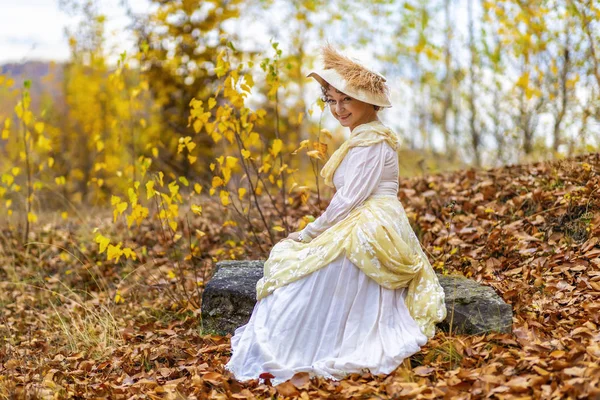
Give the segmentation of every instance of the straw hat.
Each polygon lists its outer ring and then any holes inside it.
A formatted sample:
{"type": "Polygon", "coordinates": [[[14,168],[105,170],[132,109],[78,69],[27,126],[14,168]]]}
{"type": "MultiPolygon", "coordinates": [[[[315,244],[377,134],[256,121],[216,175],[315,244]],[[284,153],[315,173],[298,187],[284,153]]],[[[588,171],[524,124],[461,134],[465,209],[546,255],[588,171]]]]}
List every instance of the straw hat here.
{"type": "Polygon", "coordinates": [[[322,50],[323,64],[324,68],[312,71],[306,76],[315,78],[322,86],[330,85],[342,92],[352,97],[369,104],[384,107],[391,107],[391,103],[389,97],[389,89],[384,76],[363,66],[338,52],[328,43],[322,50]]]}

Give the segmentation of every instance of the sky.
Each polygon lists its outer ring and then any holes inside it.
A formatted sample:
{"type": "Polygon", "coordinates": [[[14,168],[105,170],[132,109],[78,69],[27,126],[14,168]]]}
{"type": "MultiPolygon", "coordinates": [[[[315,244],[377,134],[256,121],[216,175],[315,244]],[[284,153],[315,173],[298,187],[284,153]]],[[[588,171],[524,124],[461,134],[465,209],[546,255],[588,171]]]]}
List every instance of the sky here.
{"type": "MultiPolygon", "coordinates": [[[[70,16],[60,9],[58,0],[0,0],[0,64],[11,62],[20,62],[38,60],[47,61],[51,60],[62,61],[68,59],[69,55],[68,41],[64,31],[66,27],[75,27],[79,20],[70,16]]],[[[132,45],[121,35],[129,21],[119,0],[101,0],[100,5],[100,10],[107,18],[108,45],[115,47],[121,51],[132,45]]],[[[146,13],[149,9],[149,2],[145,0],[127,0],[134,12],[146,13]]]]}

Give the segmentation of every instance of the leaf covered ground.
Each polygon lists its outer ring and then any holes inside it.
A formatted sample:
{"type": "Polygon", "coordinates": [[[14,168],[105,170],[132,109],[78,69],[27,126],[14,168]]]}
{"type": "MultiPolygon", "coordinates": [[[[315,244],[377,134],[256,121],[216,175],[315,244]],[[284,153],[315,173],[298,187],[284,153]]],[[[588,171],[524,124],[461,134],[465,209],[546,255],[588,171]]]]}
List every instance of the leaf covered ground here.
{"type": "MultiPolygon", "coordinates": [[[[144,250],[138,263],[108,263],[99,256],[90,228],[104,218],[102,213],[89,213],[86,223],[47,224],[34,231],[24,252],[15,234],[5,229],[0,239],[0,334],[4,340],[0,352],[0,398],[56,398],[173,399],[332,398],[517,399],[600,398],[600,242],[600,154],[590,154],[571,159],[505,167],[486,171],[472,170],[401,180],[400,198],[435,269],[444,273],[460,273],[494,288],[514,309],[513,333],[466,336],[440,332],[389,377],[358,373],[338,382],[298,375],[290,381],[273,388],[268,379],[239,383],[223,368],[230,355],[229,337],[216,336],[202,330],[199,305],[203,286],[210,277],[215,259],[226,259],[236,252],[223,250],[223,228],[211,222],[209,208],[204,219],[192,221],[191,226],[206,231],[201,253],[183,257],[148,226],[133,233],[118,225],[126,245],[144,250]]],[[[237,257],[256,258],[259,252],[247,249],[237,257]]],[[[300,217],[308,211],[303,205],[294,210],[300,217]]]]}

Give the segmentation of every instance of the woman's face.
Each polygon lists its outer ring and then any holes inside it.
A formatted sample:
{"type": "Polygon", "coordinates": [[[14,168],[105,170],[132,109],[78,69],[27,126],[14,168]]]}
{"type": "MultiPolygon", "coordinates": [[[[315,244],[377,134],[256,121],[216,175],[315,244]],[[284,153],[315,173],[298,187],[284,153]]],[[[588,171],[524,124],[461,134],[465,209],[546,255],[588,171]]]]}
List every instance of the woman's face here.
{"type": "Polygon", "coordinates": [[[343,127],[349,127],[351,131],[357,126],[377,119],[377,112],[374,106],[351,97],[341,92],[330,85],[325,93],[326,97],[326,103],[328,103],[330,110],[333,115],[340,123],[343,127]]]}

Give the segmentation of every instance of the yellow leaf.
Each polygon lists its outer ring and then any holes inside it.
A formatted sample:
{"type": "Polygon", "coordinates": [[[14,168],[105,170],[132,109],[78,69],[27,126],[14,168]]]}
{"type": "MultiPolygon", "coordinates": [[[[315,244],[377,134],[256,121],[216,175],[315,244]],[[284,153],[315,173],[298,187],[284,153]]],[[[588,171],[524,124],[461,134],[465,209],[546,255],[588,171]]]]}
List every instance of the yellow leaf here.
{"type": "Polygon", "coordinates": [[[153,197],[156,193],[154,189],[154,181],[148,181],[145,186],[146,188],[147,195],[147,199],[149,199],[153,197]]]}
{"type": "Polygon", "coordinates": [[[215,188],[219,187],[224,185],[224,182],[222,178],[218,176],[214,176],[212,180],[212,187],[215,188]]]}
{"type": "Polygon", "coordinates": [[[170,278],[171,279],[175,279],[176,277],[175,273],[171,270],[169,270],[167,275],[169,279],[170,278]]]}
{"type": "Polygon", "coordinates": [[[210,163],[209,167],[211,171],[214,171],[215,167],[215,164],[214,163],[210,163]]]}
{"type": "Polygon", "coordinates": [[[223,167],[222,170],[223,175],[224,179],[224,183],[227,184],[229,181],[231,177],[231,169],[227,167],[223,167]]]}
{"type": "Polygon", "coordinates": [[[126,202],[122,202],[116,205],[116,209],[120,214],[126,210],[128,206],[128,203],[126,202]]]}
{"type": "Polygon", "coordinates": [[[132,207],[137,204],[138,200],[138,198],[137,194],[133,188],[129,188],[128,191],[128,197],[132,207]]]}
{"type": "Polygon", "coordinates": [[[309,144],[310,144],[310,140],[304,140],[300,142],[300,147],[293,151],[292,153],[293,155],[298,154],[296,153],[304,148],[308,148],[309,144]]]}
{"type": "Polygon", "coordinates": [[[35,131],[39,134],[42,134],[44,130],[44,124],[43,122],[39,122],[34,125],[34,127],[35,131]]]}
{"type": "Polygon", "coordinates": [[[172,230],[175,231],[177,230],[177,222],[172,220],[168,222],[169,225],[172,230]]]}
{"type": "Polygon", "coordinates": [[[188,160],[190,164],[194,164],[197,160],[197,157],[189,155],[188,156],[188,160]]]}
{"type": "Polygon", "coordinates": [[[220,193],[220,198],[221,202],[224,206],[228,206],[231,203],[229,195],[229,192],[225,191],[226,190],[221,190],[220,193]]]}
{"type": "Polygon", "coordinates": [[[53,157],[49,157],[47,161],[48,165],[48,167],[52,168],[54,164],[55,161],[53,157]]]}
{"type": "Polygon", "coordinates": [[[215,99],[211,97],[210,99],[209,97],[208,104],[208,108],[209,110],[213,108],[216,104],[217,103],[215,99]]]}
{"type": "Polygon", "coordinates": [[[126,258],[130,258],[134,260],[138,259],[137,258],[136,253],[130,248],[125,248],[122,250],[123,256],[124,254],[126,258]]]}
{"type": "Polygon", "coordinates": [[[239,188],[238,191],[238,196],[240,200],[242,200],[247,191],[247,189],[245,188],[239,188]]]}
{"type": "Polygon", "coordinates": [[[243,149],[242,148],[241,152],[244,159],[248,159],[250,157],[251,153],[250,151],[243,149]]]}
{"type": "Polygon", "coordinates": [[[20,168],[18,167],[14,167],[11,169],[11,173],[16,177],[19,174],[20,170],[20,168]]]}
{"type": "Polygon", "coordinates": [[[65,220],[68,218],[68,214],[66,211],[61,213],[61,217],[64,221],[65,220]]]}
{"type": "Polygon", "coordinates": [[[102,254],[106,249],[110,242],[110,239],[107,238],[100,234],[97,234],[95,238],[95,242],[99,244],[99,253],[102,254]]]}
{"type": "Polygon", "coordinates": [[[114,298],[114,302],[118,304],[119,303],[124,303],[124,299],[121,295],[119,291],[117,291],[114,298]]]}
{"type": "Polygon", "coordinates": [[[273,229],[274,230],[279,232],[284,231],[284,230],[285,229],[280,226],[274,226],[273,229]]]}
{"type": "Polygon", "coordinates": [[[318,151],[321,156],[322,160],[323,159],[326,157],[327,153],[327,149],[328,147],[326,143],[318,142],[313,142],[313,148],[318,151]]]}
{"type": "Polygon", "coordinates": [[[194,205],[194,203],[191,207],[191,209],[195,214],[200,215],[202,214],[202,207],[198,205],[194,205]]]}
{"type": "Polygon", "coordinates": [[[187,187],[188,185],[189,187],[189,183],[187,179],[188,178],[186,178],[182,176],[181,177],[180,175],[179,180],[183,185],[187,187]]]}
{"type": "Polygon", "coordinates": [[[253,132],[249,135],[248,140],[249,145],[259,146],[258,145],[260,144],[260,137],[257,132],[253,132]]]}
{"type": "Polygon", "coordinates": [[[330,139],[332,139],[332,135],[329,130],[325,129],[321,129],[320,133],[326,136],[330,139]]]}
{"type": "Polygon", "coordinates": [[[309,157],[317,159],[322,160],[320,153],[318,150],[307,151],[307,155],[309,155],[309,157]]]}
{"type": "Polygon", "coordinates": [[[198,237],[201,237],[206,236],[206,233],[197,229],[195,231],[198,237]]]}
{"type": "Polygon", "coordinates": [[[200,194],[202,190],[202,186],[200,184],[196,183],[194,186],[194,189],[197,194],[200,194]]]}
{"type": "Polygon", "coordinates": [[[225,164],[227,168],[232,168],[236,166],[238,161],[238,158],[230,156],[227,156],[226,159],[225,164]]]}
{"type": "Polygon", "coordinates": [[[38,221],[37,215],[31,212],[30,211],[27,215],[27,219],[30,223],[34,223],[38,221]]]}
{"type": "Polygon", "coordinates": [[[22,119],[23,115],[23,106],[21,101],[19,101],[15,107],[14,110],[16,114],[19,119],[22,119]]]}
{"type": "Polygon", "coordinates": [[[186,145],[188,152],[191,152],[196,146],[197,145],[193,142],[190,142],[186,144],[186,145]]]}
{"type": "Polygon", "coordinates": [[[276,157],[281,151],[283,146],[283,142],[279,139],[275,139],[273,143],[272,150],[271,154],[272,152],[273,157],[276,157]]]}

